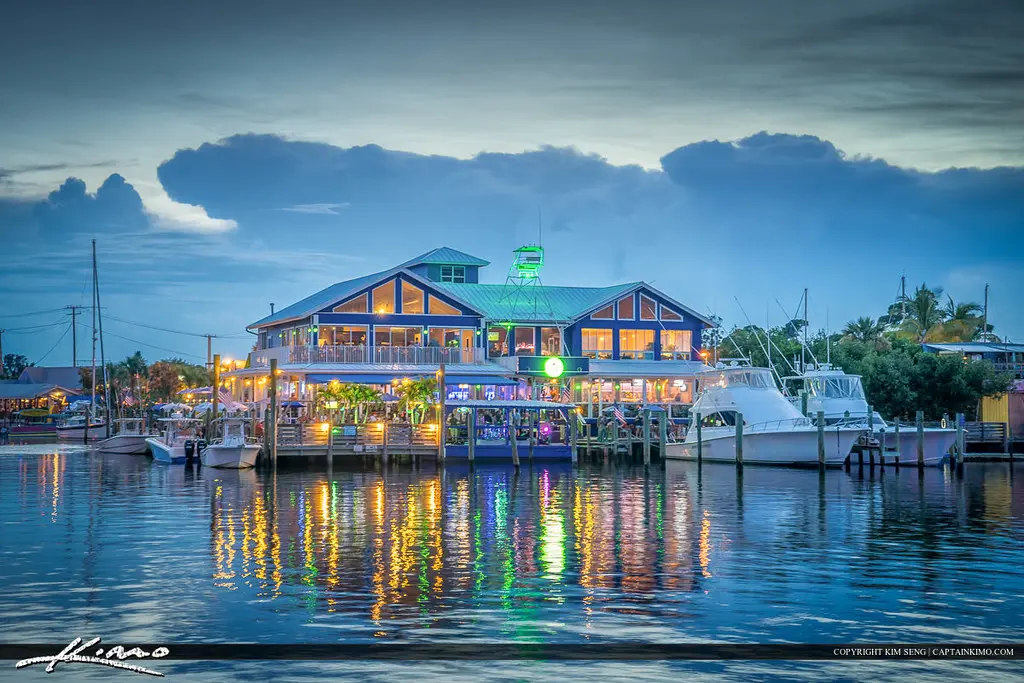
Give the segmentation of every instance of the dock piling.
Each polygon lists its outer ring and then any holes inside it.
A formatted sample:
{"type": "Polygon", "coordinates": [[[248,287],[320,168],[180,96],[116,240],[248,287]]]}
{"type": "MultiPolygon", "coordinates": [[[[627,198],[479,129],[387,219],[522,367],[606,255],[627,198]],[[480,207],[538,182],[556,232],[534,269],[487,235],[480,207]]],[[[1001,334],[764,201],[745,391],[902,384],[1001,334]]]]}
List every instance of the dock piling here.
{"type": "Polygon", "coordinates": [[[518,435],[516,426],[513,423],[510,415],[510,411],[506,409],[505,414],[505,423],[509,435],[512,459],[513,464],[517,470],[520,466],[520,462],[518,450],[518,435]]]}
{"type": "Polygon", "coordinates": [[[697,458],[698,464],[702,462],[702,415],[698,412],[694,415],[696,430],[697,452],[697,458]]]}
{"type": "Polygon", "coordinates": [[[964,419],[964,413],[957,413],[955,418],[956,422],[956,446],[955,450],[956,456],[956,464],[961,467],[964,461],[965,442],[964,419]]]}
{"type": "Polygon", "coordinates": [[[668,412],[667,410],[658,417],[658,435],[659,455],[664,461],[667,441],[668,416],[668,412]]]}
{"type": "Polygon", "coordinates": [[[210,422],[215,421],[218,416],[218,405],[220,401],[220,385],[221,381],[220,376],[220,354],[213,354],[213,382],[211,403],[210,422]]]}
{"type": "Polygon", "coordinates": [[[743,464],[743,417],[742,413],[736,412],[736,432],[735,439],[736,463],[738,468],[742,468],[743,464]]]}
{"type": "Polygon", "coordinates": [[[924,429],[923,425],[924,421],[924,411],[919,409],[916,413],[917,449],[917,465],[920,469],[924,467],[924,429]]]}
{"type": "Polygon", "coordinates": [[[651,409],[645,407],[643,413],[643,457],[645,465],[649,465],[651,460],[651,409]]]}
{"type": "Polygon", "coordinates": [[[573,464],[577,463],[578,437],[578,431],[579,421],[577,416],[571,409],[568,413],[569,419],[570,446],[571,452],[571,459],[573,464]]]}
{"type": "Polygon", "coordinates": [[[819,468],[825,468],[825,415],[823,410],[818,410],[816,416],[816,421],[817,425],[818,463],[819,468]]]}
{"type": "Polygon", "coordinates": [[[475,457],[475,453],[477,430],[477,408],[474,407],[470,409],[470,417],[467,431],[468,441],[467,440],[468,460],[473,463],[475,457]]]}
{"type": "Polygon", "coordinates": [[[268,455],[269,455],[272,465],[276,468],[277,464],[277,433],[278,411],[277,380],[278,360],[275,358],[270,359],[269,370],[270,374],[268,391],[269,397],[269,404],[268,408],[269,414],[265,422],[265,427],[264,434],[265,442],[270,444],[268,455]]]}

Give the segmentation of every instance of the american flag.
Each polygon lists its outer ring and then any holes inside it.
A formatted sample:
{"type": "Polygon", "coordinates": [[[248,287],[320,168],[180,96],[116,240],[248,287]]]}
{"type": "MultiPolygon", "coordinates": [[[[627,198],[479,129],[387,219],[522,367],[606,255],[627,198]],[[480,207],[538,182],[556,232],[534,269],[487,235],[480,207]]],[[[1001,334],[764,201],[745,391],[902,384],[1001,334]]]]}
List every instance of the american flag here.
{"type": "Polygon", "coordinates": [[[126,406],[131,407],[137,404],[137,401],[131,393],[132,392],[126,392],[122,403],[126,406]]]}
{"type": "Polygon", "coordinates": [[[227,409],[234,409],[236,406],[235,402],[231,394],[227,389],[222,387],[219,393],[219,402],[223,404],[227,409]]]}
{"type": "Polygon", "coordinates": [[[627,424],[623,411],[620,406],[616,405],[613,408],[613,413],[614,417],[620,421],[623,425],[627,424]]]}
{"type": "Polygon", "coordinates": [[[561,389],[561,399],[563,403],[572,403],[572,391],[570,385],[563,385],[561,389]]]}

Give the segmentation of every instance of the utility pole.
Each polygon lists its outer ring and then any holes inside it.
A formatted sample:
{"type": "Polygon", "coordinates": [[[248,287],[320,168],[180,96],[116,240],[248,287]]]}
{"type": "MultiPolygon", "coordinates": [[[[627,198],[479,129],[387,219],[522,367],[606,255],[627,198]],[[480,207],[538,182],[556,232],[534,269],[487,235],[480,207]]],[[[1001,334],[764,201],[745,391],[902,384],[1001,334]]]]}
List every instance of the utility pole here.
{"type": "Polygon", "coordinates": [[[0,328],[0,377],[4,376],[4,372],[3,361],[4,357],[3,354],[2,337],[5,330],[0,328]]]}
{"type": "Polygon", "coordinates": [[[987,323],[988,313],[988,300],[989,284],[986,282],[984,290],[983,324],[982,328],[983,340],[988,340],[988,327],[987,323]]]}
{"type": "Polygon", "coordinates": [[[212,340],[216,335],[206,334],[207,342],[207,359],[206,366],[208,370],[212,369],[213,365],[212,344],[212,340]]]}
{"type": "Polygon", "coordinates": [[[64,307],[71,311],[72,323],[72,330],[73,352],[72,357],[73,363],[73,367],[77,367],[77,329],[76,320],[77,310],[85,308],[84,306],[74,305],[64,307]]]}
{"type": "Polygon", "coordinates": [[[905,273],[901,278],[901,323],[905,320],[906,316],[906,278],[905,273]]]}

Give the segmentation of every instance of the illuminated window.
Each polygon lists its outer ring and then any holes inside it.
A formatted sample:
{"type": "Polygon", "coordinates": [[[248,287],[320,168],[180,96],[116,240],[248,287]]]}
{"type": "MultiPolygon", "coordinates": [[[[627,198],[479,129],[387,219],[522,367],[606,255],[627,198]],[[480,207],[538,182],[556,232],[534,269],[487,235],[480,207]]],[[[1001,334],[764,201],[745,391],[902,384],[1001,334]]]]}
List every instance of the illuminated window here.
{"type": "Polygon", "coordinates": [[[619,349],[619,357],[622,359],[645,359],[652,360],[654,357],[653,353],[654,347],[654,330],[620,330],[619,349]]]}
{"type": "Polygon", "coordinates": [[[337,306],[333,310],[337,313],[365,313],[369,312],[369,301],[368,294],[363,294],[337,306]]]}
{"type": "Polygon", "coordinates": [[[660,308],[660,315],[662,320],[681,320],[682,316],[678,313],[662,305],[660,308]]]}
{"type": "Polygon", "coordinates": [[[618,310],[618,319],[629,320],[634,319],[634,299],[632,295],[630,295],[619,300],[617,304],[618,310]]]}
{"type": "Polygon", "coordinates": [[[319,341],[320,345],[328,345],[361,346],[366,344],[367,336],[367,326],[320,326],[319,331],[319,341]]]}
{"type": "Polygon", "coordinates": [[[465,266],[451,265],[442,265],[440,268],[440,281],[443,282],[463,283],[466,281],[465,272],[465,266]]]}
{"type": "Polygon", "coordinates": [[[541,327],[541,355],[561,355],[561,336],[558,328],[548,327],[541,327]]]}
{"type": "Polygon", "coordinates": [[[403,280],[402,283],[402,310],[403,314],[424,314],[424,292],[417,287],[403,280]]]}
{"type": "Polygon", "coordinates": [[[535,355],[535,333],[533,327],[516,327],[514,335],[515,337],[515,355],[535,355]]]}
{"type": "Polygon", "coordinates": [[[582,351],[583,355],[590,358],[599,359],[612,359],[613,335],[612,329],[597,328],[583,328],[581,331],[582,351]]]}
{"type": "Polygon", "coordinates": [[[692,332],[689,330],[661,330],[661,358],[668,360],[688,360],[690,357],[692,338],[692,332]]]}
{"type": "Polygon", "coordinates": [[[508,330],[500,326],[488,328],[488,357],[492,358],[508,356],[508,330]]]}
{"type": "Polygon", "coordinates": [[[640,295],[640,318],[643,320],[653,320],[657,319],[657,305],[655,301],[643,295],[640,295]]]}
{"type": "Polygon", "coordinates": [[[395,309],[395,282],[392,280],[373,289],[372,293],[373,309],[375,313],[382,314],[387,314],[394,313],[395,309]]]}
{"type": "Polygon", "coordinates": [[[428,296],[429,306],[429,314],[434,315],[461,315],[461,311],[458,309],[431,295],[428,296]]]}
{"type": "Polygon", "coordinates": [[[475,338],[475,330],[463,328],[430,328],[428,335],[428,346],[435,347],[455,347],[470,348],[474,346],[475,338]]]}
{"type": "Polygon", "coordinates": [[[422,328],[416,327],[400,327],[374,326],[374,344],[377,346],[418,346],[421,344],[422,332],[422,328]]]}
{"type": "Polygon", "coordinates": [[[610,304],[609,305],[597,311],[591,315],[592,319],[614,319],[614,305],[610,304]]]}

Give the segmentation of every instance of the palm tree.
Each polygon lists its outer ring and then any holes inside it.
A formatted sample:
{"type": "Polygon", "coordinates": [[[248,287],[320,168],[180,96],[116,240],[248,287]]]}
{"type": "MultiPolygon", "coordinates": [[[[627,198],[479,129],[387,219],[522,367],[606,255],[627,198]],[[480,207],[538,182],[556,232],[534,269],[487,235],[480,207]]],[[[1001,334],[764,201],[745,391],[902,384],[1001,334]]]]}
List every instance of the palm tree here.
{"type": "Polygon", "coordinates": [[[944,312],[947,320],[943,323],[941,333],[944,341],[957,342],[965,342],[979,338],[983,321],[980,315],[983,311],[982,307],[978,304],[973,302],[966,302],[956,303],[951,296],[948,296],[944,312]]]}
{"type": "Polygon", "coordinates": [[[427,407],[433,400],[438,384],[434,377],[425,377],[412,380],[407,379],[395,386],[395,393],[399,398],[399,408],[406,411],[410,415],[412,424],[417,424],[421,418],[425,415],[427,407]]]}
{"type": "Polygon", "coordinates": [[[875,322],[872,318],[864,316],[849,322],[845,326],[842,331],[842,335],[846,338],[866,343],[871,343],[877,341],[883,330],[883,326],[875,322]]]}
{"type": "Polygon", "coordinates": [[[134,354],[128,357],[121,363],[131,375],[131,387],[132,395],[137,402],[140,412],[142,408],[141,383],[141,378],[148,376],[148,366],[140,351],[136,351],[134,354]]]}
{"type": "Polygon", "coordinates": [[[903,322],[901,327],[904,332],[911,333],[919,343],[927,341],[930,334],[935,335],[938,331],[937,327],[943,323],[946,317],[946,311],[939,306],[939,300],[943,291],[941,287],[929,289],[925,282],[915,289],[914,295],[897,302],[902,306],[906,306],[906,318],[903,322]]]}

